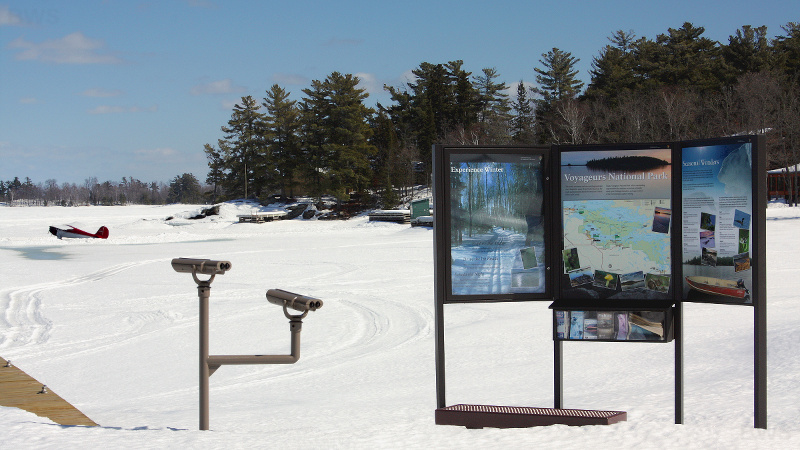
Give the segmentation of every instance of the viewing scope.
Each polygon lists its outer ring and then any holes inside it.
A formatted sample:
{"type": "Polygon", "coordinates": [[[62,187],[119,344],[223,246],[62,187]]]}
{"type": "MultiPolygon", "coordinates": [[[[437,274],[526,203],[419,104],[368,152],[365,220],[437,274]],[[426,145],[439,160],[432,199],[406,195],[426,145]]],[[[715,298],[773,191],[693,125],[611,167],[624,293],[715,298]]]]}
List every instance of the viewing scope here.
{"type": "Polygon", "coordinates": [[[171,263],[173,268],[176,272],[204,274],[209,275],[223,274],[232,267],[231,263],[228,261],[221,261],[206,259],[180,258],[174,258],[171,263]]]}
{"type": "Polygon", "coordinates": [[[314,311],[320,308],[323,304],[322,300],[294,293],[279,289],[271,289],[267,291],[266,296],[267,300],[271,303],[293,309],[301,312],[314,311]]]}

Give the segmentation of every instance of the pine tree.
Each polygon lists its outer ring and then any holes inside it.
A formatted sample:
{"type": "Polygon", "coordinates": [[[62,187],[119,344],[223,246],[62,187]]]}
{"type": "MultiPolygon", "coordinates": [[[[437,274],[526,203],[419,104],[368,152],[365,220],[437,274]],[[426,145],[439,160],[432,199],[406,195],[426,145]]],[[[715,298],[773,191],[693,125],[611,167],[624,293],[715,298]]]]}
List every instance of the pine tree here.
{"type": "Polygon", "coordinates": [[[531,100],[528,97],[528,90],[521,79],[517,86],[517,94],[511,105],[513,112],[510,130],[512,142],[516,144],[532,144],[535,140],[534,126],[535,120],[535,114],[531,100]]]}
{"type": "Polygon", "coordinates": [[[477,122],[479,113],[484,100],[470,80],[471,73],[462,69],[463,64],[463,60],[449,61],[445,66],[449,80],[450,88],[452,92],[453,104],[449,106],[451,118],[451,127],[459,127],[468,128],[477,122]]]}
{"type": "Polygon", "coordinates": [[[307,97],[302,101],[304,146],[307,163],[306,173],[314,177],[313,188],[316,196],[321,194],[324,186],[341,200],[349,200],[351,191],[360,193],[366,190],[370,179],[370,158],[376,149],[368,141],[372,132],[368,124],[373,111],[362,103],[368,96],[365,90],[357,87],[360,79],[350,74],[343,75],[338,72],[334,72],[323,81],[313,80],[311,88],[303,90],[307,97]]]}
{"type": "Polygon", "coordinates": [[[478,122],[478,115],[481,109],[481,96],[470,79],[472,73],[463,69],[463,61],[455,60],[444,64],[421,63],[419,67],[412,71],[415,79],[402,88],[385,87],[397,104],[387,108],[383,108],[397,128],[402,148],[417,148],[421,161],[429,167],[431,159],[431,147],[438,142],[443,142],[446,136],[455,130],[464,130],[473,126],[478,122]]]}
{"type": "Polygon", "coordinates": [[[411,125],[413,129],[414,144],[418,149],[422,161],[428,165],[431,160],[431,152],[432,146],[451,130],[455,123],[454,114],[455,95],[452,88],[447,70],[442,64],[434,64],[423,62],[418,69],[412,71],[416,78],[415,82],[407,84],[411,92],[411,125]]]}
{"type": "Polygon", "coordinates": [[[168,193],[166,199],[167,203],[200,203],[202,198],[201,187],[196,177],[190,173],[186,173],[175,177],[170,183],[168,193]]]}
{"type": "Polygon", "coordinates": [[[642,40],[636,42],[635,51],[637,65],[640,77],[648,82],[651,87],[672,86],[686,86],[705,91],[719,90],[724,78],[723,66],[718,43],[702,36],[705,31],[704,27],[696,27],[687,21],[680,29],[669,28],[668,33],[657,36],[656,41],[642,40]]]}
{"type": "Polygon", "coordinates": [[[767,26],[762,26],[755,28],[745,24],[741,29],[736,30],[736,34],[729,37],[729,43],[721,48],[721,53],[726,65],[726,84],[731,84],[741,75],[747,73],[754,73],[771,69],[774,64],[773,59],[773,52],[767,37],[767,26]]]}
{"type": "MultiPolygon", "coordinates": [[[[409,83],[414,98],[411,106],[418,108],[417,121],[417,129],[422,130],[426,127],[426,122],[432,122],[436,136],[442,136],[454,125],[453,113],[455,98],[447,69],[441,64],[432,64],[423,62],[418,69],[412,71],[416,78],[415,83],[409,83]]],[[[431,141],[420,144],[428,148],[435,142],[431,141]]]]}
{"type": "Polygon", "coordinates": [[[550,52],[544,53],[539,61],[544,68],[535,67],[534,69],[537,74],[536,80],[540,87],[535,90],[542,96],[545,103],[550,104],[560,100],[575,98],[580,92],[584,83],[577,79],[578,72],[575,67],[579,59],[574,57],[568,52],[564,52],[557,48],[553,48],[550,52]]]}
{"type": "MultiPolygon", "coordinates": [[[[209,169],[205,183],[213,185],[212,198],[212,202],[216,203],[219,194],[218,187],[224,180],[224,161],[222,157],[222,150],[216,149],[209,144],[205,144],[204,149],[207,158],[209,169]]],[[[220,140],[219,143],[221,149],[224,145],[224,141],[220,140]]]]}
{"type": "Polygon", "coordinates": [[[505,83],[496,81],[499,76],[495,68],[484,68],[481,75],[475,77],[474,85],[479,97],[479,107],[478,120],[482,127],[489,143],[494,144],[506,144],[510,139],[509,131],[511,116],[508,95],[504,92],[509,88],[505,83]]]}
{"type": "Polygon", "coordinates": [[[554,47],[551,51],[543,54],[540,62],[544,68],[537,67],[533,70],[537,73],[536,80],[539,85],[534,91],[543,98],[536,100],[536,120],[539,133],[538,139],[540,143],[553,142],[559,142],[556,123],[559,119],[556,109],[559,102],[573,99],[579,94],[583,84],[577,77],[578,71],[574,68],[579,59],[574,57],[568,52],[564,52],[554,47]]]}
{"type": "Polygon", "coordinates": [[[616,104],[618,97],[635,89],[637,84],[635,72],[635,63],[632,51],[635,36],[632,31],[626,32],[619,30],[607,39],[614,45],[606,45],[598,56],[593,58],[592,67],[590,71],[591,81],[586,91],[586,97],[593,100],[604,98],[608,99],[612,104],[616,104]]]}
{"type": "Polygon", "coordinates": [[[261,172],[267,163],[263,158],[263,118],[257,103],[252,96],[242,97],[242,104],[236,104],[230,120],[227,127],[221,128],[225,135],[227,151],[225,157],[228,176],[226,180],[226,188],[230,193],[241,194],[246,198],[252,194],[258,195],[263,186],[259,184],[254,185],[252,191],[250,188],[254,181],[261,177],[261,172]]]}
{"type": "Polygon", "coordinates": [[[295,100],[289,100],[289,93],[275,83],[267,92],[262,104],[266,110],[264,117],[264,126],[267,138],[266,147],[274,166],[277,182],[283,195],[293,196],[294,178],[300,164],[301,154],[298,134],[300,129],[300,113],[295,100]]]}
{"type": "Polygon", "coordinates": [[[779,70],[795,83],[800,85],[800,22],[790,22],[781,27],[786,34],[778,37],[774,40],[773,44],[776,54],[776,64],[779,70]]]}
{"type": "Polygon", "coordinates": [[[394,187],[402,177],[402,171],[406,165],[399,162],[400,146],[395,128],[388,116],[385,112],[381,111],[374,118],[371,125],[373,132],[370,142],[377,150],[373,163],[373,171],[380,185],[374,187],[382,189],[382,202],[385,208],[391,208],[399,202],[394,187]]]}

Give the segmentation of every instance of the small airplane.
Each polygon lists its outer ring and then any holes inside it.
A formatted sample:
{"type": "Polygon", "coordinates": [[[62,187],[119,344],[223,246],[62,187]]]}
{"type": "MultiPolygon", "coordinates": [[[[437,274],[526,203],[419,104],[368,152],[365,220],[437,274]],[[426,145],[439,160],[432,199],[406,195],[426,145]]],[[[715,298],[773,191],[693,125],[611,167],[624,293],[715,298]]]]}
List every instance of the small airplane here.
{"type": "Polygon", "coordinates": [[[68,229],[64,229],[53,226],[49,226],[49,232],[59,239],[65,238],[94,238],[107,239],[109,235],[109,231],[105,226],[101,226],[96,233],[93,234],[74,227],[70,225],[67,225],[68,229]]]}

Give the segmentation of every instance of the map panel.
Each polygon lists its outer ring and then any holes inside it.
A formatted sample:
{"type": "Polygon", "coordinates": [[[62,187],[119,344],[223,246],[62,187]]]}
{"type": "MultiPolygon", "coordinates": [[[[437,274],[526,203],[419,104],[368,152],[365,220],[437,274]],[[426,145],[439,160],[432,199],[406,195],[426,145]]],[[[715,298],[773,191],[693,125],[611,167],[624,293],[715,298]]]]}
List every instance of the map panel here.
{"type": "Polygon", "coordinates": [[[564,298],[655,299],[668,299],[671,280],[671,151],[667,149],[636,149],[632,150],[596,150],[564,152],[561,156],[561,200],[563,233],[562,262],[562,294],[564,298]]]}
{"type": "Polygon", "coordinates": [[[669,234],[651,231],[655,208],[669,208],[669,200],[661,199],[637,199],[635,200],[605,200],[567,201],[563,203],[564,243],[565,249],[576,249],[579,267],[624,274],[628,274],[643,271],[647,273],[670,274],[670,241],[669,234]]]}

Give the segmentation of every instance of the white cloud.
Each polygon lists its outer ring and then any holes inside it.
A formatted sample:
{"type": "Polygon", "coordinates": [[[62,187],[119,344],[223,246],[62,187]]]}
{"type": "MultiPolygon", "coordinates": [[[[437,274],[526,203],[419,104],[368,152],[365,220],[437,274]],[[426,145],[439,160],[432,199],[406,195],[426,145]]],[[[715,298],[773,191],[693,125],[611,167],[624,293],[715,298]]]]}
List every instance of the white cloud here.
{"type": "Polygon", "coordinates": [[[22,104],[37,104],[41,102],[36,98],[34,97],[23,97],[25,98],[20,98],[19,103],[22,104]]]}
{"type": "MultiPolygon", "coordinates": [[[[508,84],[508,88],[503,92],[511,99],[517,99],[517,90],[520,82],[514,82],[508,84]]],[[[522,83],[526,90],[528,95],[529,100],[536,95],[531,91],[536,85],[530,82],[522,81],[522,83]]]]}
{"type": "Polygon", "coordinates": [[[417,81],[418,77],[413,73],[413,69],[409,69],[401,74],[400,78],[401,82],[406,83],[413,83],[417,81]]]}
{"type": "Polygon", "coordinates": [[[112,114],[127,113],[150,112],[156,112],[159,108],[155,105],[150,107],[128,106],[100,105],[88,111],[90,115],[91,114],[112,114]]]}
{"type": "Polygon", "coordinates": [[[397,89],[400,91],[405,91],[408,87],[408,83],[413,83],[417,81],[417,78],[410,69],[400,74],[400,76],[388,82],[384,83],[386,85],[397,89]]]}
{"type": "Polygon", "coordinates": [[[279,84],[289,85],[296,86],[306,86],[310,84],[310,79],[304,76],[297,74],[293,74],[277,73],[272,76],[273,81],[279,84]]]}
{"type": "Polygon", "coordinates": [[[103,41],[89,38],[79,31],[58,39],[47,40],[40,43],[33,43],[20,37],[9,43],[6,47],[13,50],[19,50],[15,57],[18,60],[28,60],[59,64],[115,64],[123,62],[121,59],[105,50],[105,45],[103,41]]]}
{"type": "Polygon", "coordinates": [[[0,5],[0,26],[20,26],[24,24],[23,20],[16,14],[10,10],[9,10],[8,6],[0,5]]]}
{"type": "Polygon", "coordinates": [[[100,98],[115,97],[122,95],[124,91],[118,90],[108,90],[100,88],[92,88],[84,91],[79,95],[90,97],[96,97],[100,98]]]}
{"type": "Polygon", "coordinates": [[[191,90],[191,95],[223,94],[240,93],[247,91],[245,87],[237,85],[234,85],[231,79],[224,79],[194,86],[191,90]]]}
{"type": "Polygon", "coordinates": [[[359,82],[358,87],[367,90],[365,91],[371,95],[379,94],[383,92],[383,83],[379,82],[376,78],[374,74],[368,73],[356,73],[355,76],[359,77],[359,82]]]}

